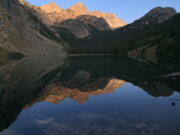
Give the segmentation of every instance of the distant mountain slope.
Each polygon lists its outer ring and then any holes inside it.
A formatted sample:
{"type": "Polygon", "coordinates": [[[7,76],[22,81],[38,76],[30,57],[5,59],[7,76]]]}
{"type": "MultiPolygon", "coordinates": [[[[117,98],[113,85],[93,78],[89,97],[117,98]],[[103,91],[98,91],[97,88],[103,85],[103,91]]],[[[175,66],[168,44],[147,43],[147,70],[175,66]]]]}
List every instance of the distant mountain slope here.
{"type": "Polygon", "coordinates": [[[52,30],[56,31],[56,29],[59,29],[59,34],[61,34],[63,33],[60,33],[60,29],[66,29],[73,34],[79,38],[83,38],[93,34],[94,29],[101,31],[115,29],[127,25],[121,19],[117,18],[114,14],[110,13],[104,13],[97,11],[88,11],[88,10],[83,4],[79,2],[71,7],[67,9],[63,9],[54,3],[52,1],[51,3],[38,7],[41,9],[46,13],[48,17],[48,22],[46,17],[43,21],[43,22],[52,28],[52,30]]]}
{"type": "Polygon", "coordinates": [[[27,3],[22,0],[1,0],[0,3],[0,36],[0,47],[9,51],[14,52],[18,52],[27,55],[50,55],[59,54],[63,52],[62,50],[63,48],[63,43],[61,39],[56,37],[40,20],[36,13],[37,11],[33,8],[27,3]]]}
{"type": "Polygon", "coordinates": [[[180,14],[178,14],[169,20],[159,25],[157,25],[152,28],[145,31],[139,35],[133,40],[130,43],[130,48],[131,52],[129,54],[131,57],[143,59],[153,61],[158,61],[166,66],[169,66],[176,65],[177,70],[180,66],[179,67],[180,61],[180,54],[179,56],[180,50],[180,14]],[[166,63],[169,62],[171,63],[166,63]]]}
{"type": "Polygon", "coordinates": [[[68,43],[72,46],[69,48],[71,48],[70,52],[77,53],[125,53],[129,50],[129,46],[128,45],[129,41],[136,37],[137,35],[141,33],[145,30],[155,26],[155,25],[160,24],[165,21],[176,15],[176,13],[175,9],[171,8],[164,8],[158,7],[151,10],[151,11],[141,18],[137,20],[131,24],[127,25],[124,27],[117,29],[113,31],[106,31],[98,33],[96,33],[86,38],[82,39],[77,39],[71,36],[72,40],[68,40],[71,41],[68,43]]]}
{"type": "Polygon", "coordinates": [[[110,28],[106,21],[104,19],[95,17],[96,16],[82,15],[80,16],[79,16],[75,19],[69,19],[58,24],[51,27],[53,31],[59,35],[63,35],[64,34],[63,31],[64,30],[68,31],[68,34],[72,34],[70,33],[74,34],[72,35],[78,38],[84,38],[89,36],[95,34],[95,32],[99,32],[99,33],[105,30],[109,30],[110,28]]]}

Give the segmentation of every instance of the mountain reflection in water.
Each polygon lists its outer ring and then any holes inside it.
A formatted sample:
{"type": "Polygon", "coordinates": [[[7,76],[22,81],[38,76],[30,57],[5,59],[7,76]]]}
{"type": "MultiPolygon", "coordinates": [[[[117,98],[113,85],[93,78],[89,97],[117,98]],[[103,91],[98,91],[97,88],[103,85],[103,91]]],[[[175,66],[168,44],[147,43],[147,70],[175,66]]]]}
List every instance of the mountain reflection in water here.
{"type": "MultiPolygon", "coordinates": [[[[74,89],[66,88],[61,85],[57,84],[53,84],[49,86],[45,89],[43,90],[44,94],[42,95],[38,101],[38,102],[42,101],[46,101],[52,103],[57,104],[61,101],[62,101],[67,98],[71,98],[75,101],[81,104],[85,103],[88,99],[89,96],[93,96],[94,95],[98,96],[98,95],[111,93],[115,92],[116,89],[120,87],[124,84],[125,84],[125,81],[121,80],[113,79],[108,82],[108,83],[103,89],[99,89],[92,91],[88,91],[82,92],[84,91],[79,91],[78,89],[74,89]]],[[[36,100],[35,102],[37,102],[36,100]]]]}
{"type": "Polygon", "coordinates": [[[127,135],[131,134],[144,135],[179,135],[180,131],[178,127],[180,123],[180,107],[178,103],[180,97],[179,90],[180,92],[179,77],[169,77],[165,78],[161,76],[174,72],[174,69],[166,69],[163,65],[150,63],[138,62],[130,59],[124,56],[118,57],[105,56],[77,57],[66,58],[65,56],[51,57],[29,57],[19,60],[10,62],[0,67],[0,135],[44,135],[49,134],[54,135],[58,134],[67,135],[77,135],[81,134],[86,135],[97,135],[101,134],[110,135],[115,135],[120,134],[127,135]]]}

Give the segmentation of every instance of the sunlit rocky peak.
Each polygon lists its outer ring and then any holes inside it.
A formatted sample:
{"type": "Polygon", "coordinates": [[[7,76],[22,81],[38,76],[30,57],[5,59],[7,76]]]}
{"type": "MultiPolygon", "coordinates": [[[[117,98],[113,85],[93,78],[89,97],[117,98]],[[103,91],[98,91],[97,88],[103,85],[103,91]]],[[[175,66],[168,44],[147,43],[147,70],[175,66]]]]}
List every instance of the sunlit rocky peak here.
{"type": "Polygon", "coordinates": [[[80,2],[77,3],[69,8],[69,9],[77,12],[84,13],[88,12],[88,10],[84,4],[80,2]]]}
{"type": "Polygon", "coordinates": [[[112,29],[118,28],[123,26],[127,24],[126,23],[117,17],[112,13],[105,13],[98,11],[88,11],[87,7],[83,4],[84,3],[79,2],[67,9],[63,9],[59,6],[53,2],[50,3],[42,6],[41,5],[41,9],[43,9],[45,13],[47,13],[51,22],[54,23],[59,23],[68,19],[75,19],[80,16],[83,15],[95,16],[95,17],[99,18],[103,18],[108,24],[112,29]]]}
{"type": "Polygon", "coordinates": [[[52,13],[53,12],[60,13],[63,9],[55,3],[53,2],[49,2],[51,3],[41,6],[41,8],[45,11],[47,12],[45,13],[52,13]]]}

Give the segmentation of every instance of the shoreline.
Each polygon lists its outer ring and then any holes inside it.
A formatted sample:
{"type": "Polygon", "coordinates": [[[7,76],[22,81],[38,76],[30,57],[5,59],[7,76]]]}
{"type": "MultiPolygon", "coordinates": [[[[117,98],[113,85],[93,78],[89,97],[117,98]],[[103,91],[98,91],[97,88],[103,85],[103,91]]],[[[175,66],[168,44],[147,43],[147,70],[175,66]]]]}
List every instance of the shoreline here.
{"type": "Polygon", "coordinates": [[[125,54],[69,54],[67,55],[71,57],[78,56],[118,56],[127,55],[125,54]]]}

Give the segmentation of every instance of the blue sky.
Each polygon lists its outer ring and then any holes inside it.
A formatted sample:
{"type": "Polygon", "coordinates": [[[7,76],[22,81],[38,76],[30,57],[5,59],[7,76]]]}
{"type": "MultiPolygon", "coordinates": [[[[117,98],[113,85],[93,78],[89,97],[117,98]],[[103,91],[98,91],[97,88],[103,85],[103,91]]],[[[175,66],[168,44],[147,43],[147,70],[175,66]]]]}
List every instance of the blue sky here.
{"type": "Polygon", "coordinates": [[[97,10],[105,12],[111,12],[115,13],[118,17],[122,19],[126,22],[129,23],[137,19],[142,16],[146,13],[153,8],[158,6],[167,7],[172,7],[176,8],[177,11],[180,12],[180,0],[26,0],[29,2],[34,5],[38,5],[39,6],[53,1],[63,8],[67,8],[78,2],[82,2],[87,6],[89,10],[97,10]]]}

